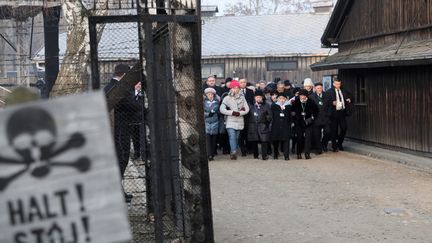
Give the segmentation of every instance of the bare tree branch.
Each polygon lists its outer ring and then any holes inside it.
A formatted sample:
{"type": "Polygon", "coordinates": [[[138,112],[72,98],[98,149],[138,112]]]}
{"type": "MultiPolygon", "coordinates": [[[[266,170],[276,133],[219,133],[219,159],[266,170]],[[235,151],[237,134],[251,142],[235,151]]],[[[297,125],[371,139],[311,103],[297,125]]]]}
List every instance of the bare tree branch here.
{"type": "Polygon", "coordinates": [[[226,14],[245,15],[253,15],[276,14],[290,13],[301,12],[309,12],[311,9],[311,5],[310,0],[254,0],[240,1],[234,4],[230,4],[226,5],[226,14]]]}

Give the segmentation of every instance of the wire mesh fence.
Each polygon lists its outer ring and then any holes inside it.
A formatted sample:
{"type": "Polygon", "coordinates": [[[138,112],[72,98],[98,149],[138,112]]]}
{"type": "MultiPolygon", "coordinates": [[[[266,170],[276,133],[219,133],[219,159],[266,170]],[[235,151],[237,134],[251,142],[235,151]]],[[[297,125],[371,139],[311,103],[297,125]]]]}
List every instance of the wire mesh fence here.
{"type": "Polygon", "coordinates": [[[126,199],[134,196],[129,204],[129,216],[134,238],[132,242],[213,242],[213,237],[208,168],[205,149],[203,112],[202,106],[200,64],[200,22],[196,19],[183,22],[149,19],[143,16],[144,21],[118,23],[112,18],[107,22],[94,22],[96,28],[91,29],[100,30],[92,41],[98,42],[92,61],[93,71],[97,69],[97,75],[93,75],[93,82],[99,82],[106,92],[109,100],[114,100],[111,112],[114,138],[123,178],[123,185],[126,199]],[[118,69],[125,66],[133,68],[124,75],[118,69]]]}

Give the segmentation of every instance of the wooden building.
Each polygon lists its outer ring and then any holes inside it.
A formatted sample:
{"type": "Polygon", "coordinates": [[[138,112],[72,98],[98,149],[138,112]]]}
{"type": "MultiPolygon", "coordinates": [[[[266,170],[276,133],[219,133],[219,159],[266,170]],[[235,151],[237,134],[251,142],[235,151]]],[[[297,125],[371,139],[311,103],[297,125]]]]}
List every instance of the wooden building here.
{"type": "Polygon", "coordinates": [[[296,14],[253,16],[226,16],[203,18],[202,37],[202,77],[204,81],[209,75],[216,75],[219,82],[228,77],[246,77],[251,82],[262,80],[271,81],[278,77],[284,80],[288,79],[300,86],[303,80],[308,77],[316,81],[322,81],[324,75],[335,74],[334,70],[327,70],[313,73],[309,66],[327,57],[336,50],[322,48],[319,39],[330,17],[329,12],[316,12],[296,14]]]}
{"type": "Polygon", "coordinates": [[[350,91],[355,99],[355,107],[353,116],[349,120],[349,127],[348,136],[354,139],[381,146],[418,153],[432,158],[432,15],[432,0],[339,0],[336,6],[321,40],[323,45],[330,48],[340,48],[338,53],[312,66],[313,71],[319,71],[331,69],[339,69],[339,76],[343,81],[344,87],[350,91]]]}

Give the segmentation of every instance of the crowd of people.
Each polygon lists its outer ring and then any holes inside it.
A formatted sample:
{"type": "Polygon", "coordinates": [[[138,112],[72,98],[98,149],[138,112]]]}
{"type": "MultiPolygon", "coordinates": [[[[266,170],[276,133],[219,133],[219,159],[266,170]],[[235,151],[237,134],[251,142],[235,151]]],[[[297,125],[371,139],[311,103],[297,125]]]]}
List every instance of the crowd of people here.
{"type": "Polygon", "coordinates": [[[218,87],[215,76],[210,76],[203,86],[205,122],[208,158],[211,162],[218,153],[229,154],[232,160],[237,160],[238,156],[246,157],[251,153],[257,159],[267,160],[272,156],[275,160],[280,159],[279,155],[283,153],[283,159],[290,160],[290,154],[295,154],[300,159],[311,159],[311,151],[318,155],[328,151],[328,145],[330,141],[332,152],[344,151],[343,143],[347,129],[346,119],[351,113],[351,95],[341,87],[342,83],[340,79],[335,78],[331,89],[324,92],[322,83],[315,83],[309,78],[304,79],[302,88],[294,87],[289,80],[276,79],[272,82],[260,81],[255,84],[249,83],[246,78],[234,79],[228,78],[218,87]]]}
{"type": "MultiPolygon", "coordinates": [[[[252,153],[254,158],[266,160],[271,156],[277,160],[282,153],[285,160],[289,160],[291,153],[296,154],[298,159],[302,159],[302,154],[307,159],[311,159],[311,151],[320,154],[327,151],[329,140],[332,144],[332,150],[336,152],[343,149],[343,143],[347,127],[346,117],[350,115],[351,96],[341,86],[341,80],[335,79],[333,83],[333,88],[324,92],[322,83],[314,83],[309,77],[303,81],[303,88],[293,87],[289,80],[283,81],[277,79],[272,82],[259,81],[254,86],[244,78],[237,79],[227,78],[223,85],[217,86],[215,76],[210,76],[203,85],[205,125],[207,144],[208,159],[213,160],[218,153],[229,154],[232,160],[236,160],[238,155],[245,156],[252,153]]],[[[141,158],[140,134],[143,118],[143,92],[140,81],[121,97],[114,107],[113,124],[114,142],[122,179],[130,159],[134,160],[141,158]],[[131,144],[134,152],[131,156],[131,144]]],[[[125,64],[120,64],[115,67],[114,76],[104,88],[104,92],[108,96],[131,68],[125,64]]],[[[133,196],[125,193],[125,198],[129,203],[133,196]]]]}

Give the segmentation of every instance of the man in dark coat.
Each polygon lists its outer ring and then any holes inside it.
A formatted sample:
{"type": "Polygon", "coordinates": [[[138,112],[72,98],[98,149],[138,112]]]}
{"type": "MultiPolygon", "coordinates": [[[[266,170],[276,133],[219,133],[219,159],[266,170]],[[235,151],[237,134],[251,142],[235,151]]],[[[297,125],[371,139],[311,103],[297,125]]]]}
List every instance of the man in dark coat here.
{"type": "MultiPolygon", "coordinates": [[[[129,161],[130,153],[130,148],[133,129],[132,125],[134,121],[134,116],[139,112],[136,108],[140,106],[136,101],[134,87],[131,87],[130,91],[115,105],[114,110],[114,141],[116,152],[117,157],[119,164],[121,176],[123,178],[126,169],[129,161]]],[[[107,94],[116,87],[116,83],[121,82],[121,80],[130,69],[128,65],[124,64],[120,64],[115,67],[114,76],[108,84],[104,88],[105,95],[107,94]]],[[[130,202],[132,195],[125,194],[126,201],[130,202]]]]}
{"type": "Polygon", "coordinates": [[[217,96],[222,97],[223,93],[224,93],[224,89],[216,84],[216,79],[214,75],[212,75],[208,77],[206,81],[203,85],[203,93],[206,88],[212,88],[216,90],[216,92],[217,96]]]}
{"type": "Polygon", "coordinates": [[[137,160],[142,157],[141,156],[141,135],[140,137],[141,131],[143,126],[142,125],[144,120],[143,116],[144,104],[141,81],[139,83],[135,85],[135,89],[132,100],[133,109],[135,112],[132,117],[131,120],[131,132],[134,155],[132,156],[132,160],[137,160]]]}
{"type": "Polygon", "coordinates": [[[270,138],[270,125],[272,117],[270,105],[267,104],[264,100],[265,95],[261,90],[257,90],[255,94],[255,103],[249,104],[250,110],[248,120],[248,140],[252,146],[254,157],[257,160],[259,156],[258,148],[258,144],[261,143],[262,160],[268,160],[268,150],[270,138]]]}
{"type": "Polygon", "coordinates": [[[343,144],[347,129],[347,124],[346,117],[351,116],[351,95],[341,87],[342,83],[340,79],[336,78],[333,83],[333,88],[328,90],[326,93],[328,100],[330,123],[332,146],[333,152],[344,151],[343,144]]]}
{"type": "MultiPolygon", "coordinates": [[[[130,144],[132,132],[131,126],[130,126],[137,111],[136,109],[136,105],[133,101],[133,88],[132,86],[130,92],[117,103],[114,108],[114,141],[116,149],[117,155],[119,161],[121,174],[122,178],[127,166],[129,161],[130,151],[130,144]]],[[[121,80],[129,70],[129,66],[125,64],[120,64],[115,67],[114,76],[108,84],[104,87],[104,91],[107,95],[112,89],[114,89],[117,83],[122,81],[121,80]]]]}
{"type": "Polygon", "coordinates": [[[293,110],[295,113],[295,118],[297,137],[297,158],[302,160],[302,152],[304,151],[306,159],[311,159],[310,154],[311,147],[313,138],[313,125],[315,118],[317,118],[319,114],[319,109],[313,100],[308,98],[308,91],[304,89],[299,91],[299,99],[296,99],[293,104],[293,110]]]}
{"type": "Polygon", "coordinates": [[[271,105],[272,116],[271,139],[273,143],[274,159],[278,159],[279,149],[282,143],[282,148],[284,155],[284,160],[289,160],[289,144],[291,136],[291,107],[288,102],[286,95],[282,93],[277,96],[277,101],[271,105]]]}
{"type": "Polygon", "coordinates": [[[241,93],[245,98],[248,103],[249,104],[254,102],[254,91],[248,88],[248,83],[246,78],[241,78],[239,81],[240,87],[240,91],[241,93]]]}
{"type": "Polygon", "coordinates": [[[313,129],[314,143],[316,149],[317,154],[321,154],[322,151],[327,152],[327,148],[328,142],[330,138],[330,127],[329,120],[328,103],[326,95],[323,92],[323,83],[315,83],[315,92],[308,97],[315,102],[319,109],[319,114],[314,123],[313,129]]]}
{"type": "Polygon", "coordinates": [[[292,98],[294,96],[293,92],[293,88],[291,83],[290,80],[285,80],[284,83],[285,87],[285,91],[288,96],[288,99],[292,98]]]}
{"type": "MultiPolygon", "coordinates": [[[[293,124],[291,132],[291,152],[292,154],[296,154],[297,142],[297,136],[295,120],[295,114],[296,113],[292,112],[292,124],[293,124]]],[[[299,99],[299,95],[298,94],[300,90],[300,88],[296,87],[292,89],[293,96],[289,101],[291,105],[294,104],[295,101],[299,99]]]]}

